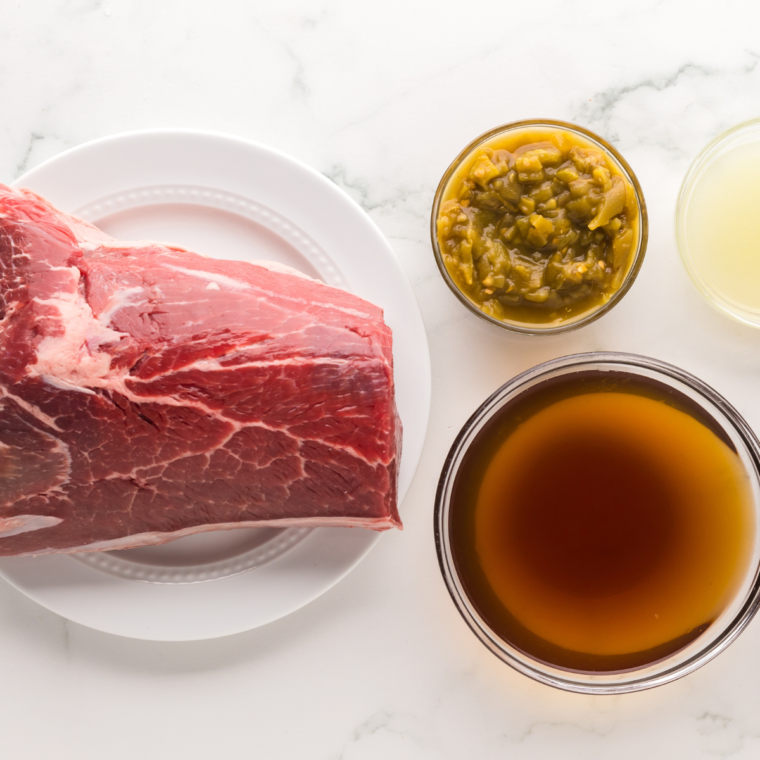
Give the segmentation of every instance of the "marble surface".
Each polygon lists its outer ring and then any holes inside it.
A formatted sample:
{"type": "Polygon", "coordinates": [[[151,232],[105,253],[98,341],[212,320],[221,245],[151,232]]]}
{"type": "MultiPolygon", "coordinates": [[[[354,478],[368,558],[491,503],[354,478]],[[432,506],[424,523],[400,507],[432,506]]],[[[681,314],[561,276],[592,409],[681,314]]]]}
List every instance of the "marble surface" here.
{"type": "Polygon", "coordinates": [[[432,536],[433,497],[440,467],[458,429],[482,399],[514,374],[546,359],[574,352],[602,349],[645,353],[676,364],[702,377],[728,398],[760,430],[760,333],[723,317],[703,302],[681,268],[672,221],[680,181],[699,148],[727,127],[760,114],[760,12],[753,0],[702,6],[684,0],[611,3],[547,1],[536,5],[511,2],[288,0],[270,4],[246,0],[40,0],[0,4],[0,181],[8,181],[63,149],[112,133],[150,127],[193,127],[223,131],[271,144],[319,169],[359,202],[389,237],[416,292],[429,335],[433,367],[433,405],[427,443],[414,484],[402,507],[406,531],[388,535],[351,575],[323,597],[286,619],[236,637],[171,645],[122,639],[82,628],[41,609],[4,583],[0,585],[0,711],[3,755],[10,758],[312,758],[323,760],[502,758],[755,758],[760,752],[760,624],[756,620],[729,650],[695,674],[663,688],[623,697],[583,697],[542,687],[502,665],[470,634],[451,603],[439,575],[432,536]],[[650,242],[643,271],[626,299],[601,321],[569,335],[542,339],[510,335],[473,317],[450,294],[433,264],[427,221],[435,185],[453,156],[474,136],[502,122],[539,116],[573,120],[611,140],[628,159],[643,186],[650,213],[650,242]]]}

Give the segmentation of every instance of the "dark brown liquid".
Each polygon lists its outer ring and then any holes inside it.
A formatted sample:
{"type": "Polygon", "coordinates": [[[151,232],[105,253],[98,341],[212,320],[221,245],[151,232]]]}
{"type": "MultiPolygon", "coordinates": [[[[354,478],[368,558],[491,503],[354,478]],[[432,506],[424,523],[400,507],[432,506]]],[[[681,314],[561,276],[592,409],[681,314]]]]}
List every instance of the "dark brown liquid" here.
{"type": "Polygon", "coordinates": [[[543,383],[504,407],[472,443],[454,484],[450,522],[452,553],[467,594],[486,623],[501,637],[534,658],[567,669],[588,672],[610,672],[632,669],[662,659],[692,642],[727,606],[745,578],[754,542],[754,514],[748,478],[739,457],[714,420],[689,399],[656,382],[624,374],[591,372],[543,383]]]}

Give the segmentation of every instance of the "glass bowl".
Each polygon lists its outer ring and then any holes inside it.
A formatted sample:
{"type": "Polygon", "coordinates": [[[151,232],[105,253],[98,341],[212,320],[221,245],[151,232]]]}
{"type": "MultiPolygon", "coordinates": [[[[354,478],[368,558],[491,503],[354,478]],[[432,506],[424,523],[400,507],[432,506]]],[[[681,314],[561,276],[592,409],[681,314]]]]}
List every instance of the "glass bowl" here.
{"type": "Polygon", "coordinates": [[[459,612],[478,639],[497,657],[518,671],[542,683],[565,690],[589,694],[616,694],[647,689],[670,682],[694,671],[728,647],[752,619],[760,603],[760,549],[758,512],[760,508],[760,444],[749,426],[728,402],[703,382],[682,370],[654,359],[619,353],[588,353],[569,356],[544,363],[519,375],[504,385],[485,401],[470,418],[459,433],[445,461],[437,489],[434,520],[435,539],[441,572],[449,592],[459,612]],[[707,628],[685,647],[655,662],[624,671],[578,671],[561,668],[531,656],[501,637],[490,627],[468,595],[458,571],[451,541],[452,495],[456,479],[466,453],[484,427],[502,407],[536,385],[558,378],[584,372],[614,372],[653,381],[676,395],[681,394],[694,404],[735,449],[749,478],[754,514],[754,530],[751,559],[741,586],[726,608],[707,628]]]}
{"type": "Polygon", "coordinates": [[[756,285],[760,274],[760,225],[755,205],[756,172],[760,167],[760,118],[735,126],[717,137],[700,152],[686,174],[678,198],[676,212],[676,234],[681,258],[689,275],[702,296],[716,309],[748,325],[760,328],[760,291],[756,285]],[[728,208],[719,208],[724,194],[729,204],[728,208]],[[724,193],[715,192],[722,185],[724,193]]]}
{"type": "Polygon", "coordinates": [[[597,319],[614,307],[631,287],[642,265],[648,241],[648,215],[642,189],[632,169],[616,149],[599,136],[584,128],[567,122],[547,119],[536,119],[509,123],[495,128],[479,136],[463,149],[447,169],[438,186],[434,199],[431,216],[431,241],[437,265],[443,278],[456,297],[472,312],[481,318],[502,328],[520,333],[538,335],[550,335],[577,329],[597,319]],[[485,313],[461,291],[446,268],[440,248],[437,231],[437,221],[442,203],[450,183],[459,169],[475,150],[512,132],[518,132],[523,130],[554,132],[559,131],[569,132],[587,144],[602,151],[633,187],[639,213],[639,229],[638,240],[631,257],[628,271],[620,287],[603,303],[591,308],[587,311],[560,322],[534,323],[500,320],[485,313]]]}

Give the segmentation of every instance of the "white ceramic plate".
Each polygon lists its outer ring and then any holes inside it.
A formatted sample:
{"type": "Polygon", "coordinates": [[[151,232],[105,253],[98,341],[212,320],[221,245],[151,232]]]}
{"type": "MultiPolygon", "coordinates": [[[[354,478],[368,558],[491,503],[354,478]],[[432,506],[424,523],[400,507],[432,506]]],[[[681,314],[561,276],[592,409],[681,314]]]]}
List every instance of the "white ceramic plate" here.
{"type": "MultiPolygon", "coordinates": [[[[218,258],[277,260],[356,294],[382,307],[393,331],[397,402],[403,426],[403,450],[400,468],[399,499],[403,500],[419,462],[428,420],[430,401],[430,360],[424,326],[410,286],[390,246],[362,209],[325,177],[287,155],[249,141],[209,132],[161,130],[123,134],[95,141],[66,152],[33,169],[14,183],[42,194],[60,208],[91,221],[119,239],[162,239],[218,258]]],[[[62,616],[95,629],[130,637],[157,640],[195,640],[222,636],[254,628],[288,614],[324,593],[356,566],[378,540],[378,533],[357,529],[290,529],[240,530],[197,535],[157,547],[81,555],[55,555],[0,559],[0,575],[29,597],[62,616]]]]}

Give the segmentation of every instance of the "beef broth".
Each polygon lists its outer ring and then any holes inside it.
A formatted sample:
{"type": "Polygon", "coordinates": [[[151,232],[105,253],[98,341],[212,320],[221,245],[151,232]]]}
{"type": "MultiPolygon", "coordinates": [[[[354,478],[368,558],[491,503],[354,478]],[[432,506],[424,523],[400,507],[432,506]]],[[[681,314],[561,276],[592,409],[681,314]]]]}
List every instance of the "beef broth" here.
{"type": "Polygon", "coordinates": [[[450,530],[453,558],[468,597],[493,631],[529,656],[561,668],[584,672],[614,672],[637,668],[670,655],[696,639],[728,606],[745,579],[754,545],[755,519],[749,479],[737,452],[715,421],[690,399],[655,381],[622,373],[587,372],[542,383],[503,407],[472,443],[453,486],[450,530]]]}

